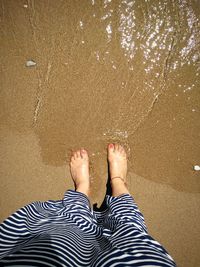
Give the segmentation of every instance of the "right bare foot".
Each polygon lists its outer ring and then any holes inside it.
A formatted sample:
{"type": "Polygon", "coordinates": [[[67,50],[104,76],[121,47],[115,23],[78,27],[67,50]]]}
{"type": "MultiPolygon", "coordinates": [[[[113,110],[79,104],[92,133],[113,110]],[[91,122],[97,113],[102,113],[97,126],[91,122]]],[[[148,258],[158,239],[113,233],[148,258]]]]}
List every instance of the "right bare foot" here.
{"type": "Polygon", "coordinates": [[[125,183],[126,182],[127,168],[127,155],[125,150],[122,145],[116,144],[109,144],[108,149],[108,157],[110,176],[111,180],[112,192],[113,196],[118,196],[125,193],[129,193],[125,183]]]}
{"type": "Polygon", "coordinates": [[[70,169],[72,178],[75,184],[76,191],[82,192],[88,196],[89,196],[90,188],[89,168],[89,159],[87,151],[85,149],[81,149],[74,152],[71,157],[70,164],[70,169]]]}

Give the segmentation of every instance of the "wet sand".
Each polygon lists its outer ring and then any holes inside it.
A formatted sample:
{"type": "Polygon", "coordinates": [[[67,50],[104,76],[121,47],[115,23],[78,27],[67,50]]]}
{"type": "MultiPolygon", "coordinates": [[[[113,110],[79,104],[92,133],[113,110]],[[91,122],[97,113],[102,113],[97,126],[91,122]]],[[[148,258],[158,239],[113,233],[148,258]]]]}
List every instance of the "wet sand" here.
{"type": "Polygon", "coordinates": [[[129,169],[128,180],[130,189],[145,217],[150,233],[164,245],[180,266],[198,266],[200,259],[198,252],[200,246],[198,242],[200,197],[200,171],[193,170],[195,165],[200,165],[200,153],[199,138],[200,134],[199,47],[199,9],[197,1],[139,1],[75,1],[71,2],[63,1],[1,1],[1,84],[0,111],[1,121],[0,132],[1,196],[1,221],[21,206],[35,200],[59,199],[63,196],[65,189],[74,188],[67,168],[71,150],[81,147],[88,149],[91,160],[92,202],[100,205],[104,198],[107,175],[106,147],[109,142],[121,142],[126,148],[129,155],[129,169]],[[32,61],[37,64],[27,68],[27,61],[32,61]]]}

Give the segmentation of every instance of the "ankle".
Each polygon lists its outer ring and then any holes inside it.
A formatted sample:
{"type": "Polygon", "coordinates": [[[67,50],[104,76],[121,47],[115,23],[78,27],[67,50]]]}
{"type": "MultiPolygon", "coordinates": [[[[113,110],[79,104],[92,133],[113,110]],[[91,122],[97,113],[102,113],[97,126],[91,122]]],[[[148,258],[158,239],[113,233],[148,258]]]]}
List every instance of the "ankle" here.
{"type": "Polygon", "coordinates": [[[76,192],[80,192],[84,194],[89,198],[90,192],[90,190],[89,189],[85,189],[85,188],[78,187],[77,189],[76,187],[76,192]]]}
{"type": "Polygon", "coordinates": [[[126,183],[126,182],[124,178],[122,177],[124,176],[113,176],[115,177],[111,177],[111,181],[112,183],[116,181],[120,181],[124,183],[125,185],[126,183]]]}
{"type": "Polygon", "coordinates": [[[111,181],[111,186],[113,189],[124,188],[125,186],[125,189],[127,185],[126,184],[123,180],[119,179],[114,179],[112,180],[111,181]]]}
{"type": "Polygon", "coordinates": [[[79,192],[83,193],[89,197],[90,191],[90,187],[89,183],[85,182],[81,182],[81,183],[75,185],[75,190],[79,192]]]}
{"type": "Polygon", "coordinates": [[[118,180],[117,178],[112,180],[111,178],[112,195],[112,196],[117,197],[120,195],[125,194],[130,194],[126,184],[124,180],[123,182],[123,180],[119,178],[118,180]]]}

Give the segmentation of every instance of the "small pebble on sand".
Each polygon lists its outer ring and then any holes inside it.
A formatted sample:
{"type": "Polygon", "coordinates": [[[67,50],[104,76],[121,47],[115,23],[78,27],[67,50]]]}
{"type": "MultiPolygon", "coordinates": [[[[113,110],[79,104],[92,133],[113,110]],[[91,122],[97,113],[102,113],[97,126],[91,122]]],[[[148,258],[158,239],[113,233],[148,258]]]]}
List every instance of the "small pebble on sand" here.
{"type": "Polygon", "coordinates": [[[28,67],[32,67],[36,65],[36,62],[32,60],[28,60],[27,62],[26,60],[26,66],[28,67]]]}
{"type": "Polygon", "coordinates": [[[200,166],[199,165],[195,165],[194,168],[195,171],[200,171],[200,166]]]}

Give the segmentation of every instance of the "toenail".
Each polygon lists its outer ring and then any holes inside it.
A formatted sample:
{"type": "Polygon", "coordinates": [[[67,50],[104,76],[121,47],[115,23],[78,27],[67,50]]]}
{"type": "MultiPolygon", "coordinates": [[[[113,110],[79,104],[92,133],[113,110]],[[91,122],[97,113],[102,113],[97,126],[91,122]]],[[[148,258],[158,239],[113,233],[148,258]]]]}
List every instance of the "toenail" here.
{"type": "Polygon", "coordinates": [[[115,146],[113,144],[109,144],[109,147],[112,148],[115,146]]]}

